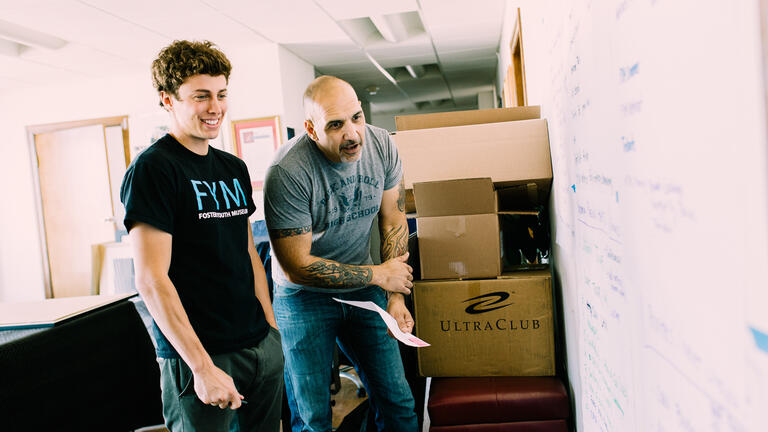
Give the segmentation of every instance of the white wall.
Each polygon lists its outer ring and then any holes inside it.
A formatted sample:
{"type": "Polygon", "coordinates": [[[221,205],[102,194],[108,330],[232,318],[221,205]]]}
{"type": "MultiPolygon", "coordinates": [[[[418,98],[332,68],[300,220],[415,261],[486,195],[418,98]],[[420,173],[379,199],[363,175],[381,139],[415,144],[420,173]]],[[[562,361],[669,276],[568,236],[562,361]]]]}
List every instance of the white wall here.
{"type": "Polygon", "coordinates": [[[229,114],[230,120],[238,120],[256,117],[263,117],[275,115],[283,115],[283,99],[281,83],[282,79],[282,73],[278,56],[279,47],[275,44],[252,45],[246,49],[236,51],[232,53],[227,52],[233,66],[229,87],[229,114]]]}
{"type": "Polygon", "coordinates": [[[2,167],[0,171],[0,183],[13,186],[6,189],[0,234],[3,240],[0,249],[0,267],[7,270],[0,277],[2,301],[37,299],[44,296],[41,253],[38,226],[37,206],[29,146],[25,130],[25,126],[32,125],[129,114],[152,109],[155,102],[151,85],[147,88],[141,84],[141,76],[123,76],[74,84],[22,89],[4,94],[0,117],[0,128],[5,131],[5,138],[0,144],[2,167]]]}
{"type": "MultiPolygon", "coordinates": [[[[25,88],[0,94],[0,130],[5,131],[0,145],[0,182],[3,186],[2,205],[0,218],[0,301],[24,301],[44,298],[42,259],[38,229],[37,203],[29,146],[25,130],[26,126],[123,115],[129,115],[129,131],[132,118],[137,125],[144,119],[162,116],[147,65],[146,72],[35,88],[25,88]]],[[[313,76],[312,67],[289,53],[282,53],[277,44],[264,44],[223,49],[234,65],[229,84],[229,119],[233,120],[278,115],[293,123],[297,121],[297,110],[285,102],[294,97],[285,95],[295,91],[301,92],[313,76]]],[[[131,136],[132,144],[143,135],[136,133],[131,136]]],[[[224,128],[224,139],[230,140],[229,128],[224,128]]]]}
{"type": "Polygon", "coordinates": [[[281,119],[284,127],[293,127],[297,136],[304,131],[304,113],[302,104],[303,94],[306,88],[315,77],[314,66],[301,59],[285,48],[281,46],[278,51],[278,55],[280,66],[282,86],[283,108],[284,117],[281,119]]]}

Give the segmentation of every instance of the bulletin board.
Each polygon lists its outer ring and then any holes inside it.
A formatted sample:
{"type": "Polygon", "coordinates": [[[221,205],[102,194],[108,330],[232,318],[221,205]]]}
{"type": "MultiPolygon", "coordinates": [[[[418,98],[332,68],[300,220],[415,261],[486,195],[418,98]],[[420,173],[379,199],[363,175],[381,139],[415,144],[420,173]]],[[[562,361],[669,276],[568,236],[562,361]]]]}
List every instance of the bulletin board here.
{"type": "Polygon", "coordinates": [[[281,144],[280,116],[267,117],[232,121],[232,132],[235,154],[246,162],[254,191],[263,189],[265,175],[277,149],[281,144]]]}

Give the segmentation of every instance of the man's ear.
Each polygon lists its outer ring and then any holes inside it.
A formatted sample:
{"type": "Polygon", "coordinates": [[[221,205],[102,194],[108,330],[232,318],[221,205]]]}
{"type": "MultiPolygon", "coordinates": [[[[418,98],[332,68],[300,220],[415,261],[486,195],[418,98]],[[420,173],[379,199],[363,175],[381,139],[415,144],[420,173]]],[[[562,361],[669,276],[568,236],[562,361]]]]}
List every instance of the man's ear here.
{"type": "Polygon", "coordinates": [[[165,91],[160,91],[160,97],[161,105],[162,103],[164,109],[169,112],[172,111],[173,100],[173,96],[169,93],[165,91]]]}
{"type": "Polygon", "coordinates": [[[318,141],[317,135],[313,124],[311,120],[305,120],[304,124],[305,130],[306,130],[309,137],[316,142],[318,141]]]}

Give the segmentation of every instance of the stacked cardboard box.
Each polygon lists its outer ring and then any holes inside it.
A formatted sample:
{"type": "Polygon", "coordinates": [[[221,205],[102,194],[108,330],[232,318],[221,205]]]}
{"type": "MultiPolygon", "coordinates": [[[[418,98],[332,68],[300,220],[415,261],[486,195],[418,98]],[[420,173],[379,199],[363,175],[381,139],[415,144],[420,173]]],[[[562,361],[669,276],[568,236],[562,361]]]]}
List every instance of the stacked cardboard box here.
{"type": "Polygon", "coordinates": [[[394,137],[403,164],[405,186],[414,193],[422,280],[416,282],[413,291],[416,334],[433,345],[418,351],[419,371],[423,376],[538,376],[554,374],[554,342],[551,281],[548,270],[502,274],[502,244],[499,218],[500,210],[524,214],[547,200],[552,176],[546,119],[540,119],[538,106],[506,109],[471,111],[396,117],[398,131],[394,137]]]}
{"type": "Polygon", "coordinates": [[[419,257],[422,279],[483,278],[500,276],[502,271],[533,267],[530,263],[539,261],[541,253],[548,254],[548,245],[541,245],[546,240],[538,240],[541,228],[539,221],[543,219],[538,210],[511,210],[515,205],[502,199],[503,192],[508,189],[496,190],[490,178],[481,178],[415,183],[414,190],[419,242],[421,246],[419,257]],[[505,251],[509,256],[503,257],[505,251]]]}
{"type": "Polygon", "coordinates": [[[492,183],[490,178],[414,183],[413,185],[417,214],[417,229],[421,275],[423,279],[478,278],[499,276],[501,272],[501,263],[498,206],[492,183]]]}
{"type": "Polygon", "coordinates": [[[418,350],[419,371],[424,376],[440,377],[479,376],[554,376],[554,349],[551,287],[549,271],[507,273],[499,278],[487,279],[418,281],[413,289],[416,335],[432,345],[418,350]]]}
{"type": "Polygon", "coordinates": [[[473,111],[465,111],[395,117],[398,130],[394,137],[403,166],[405,188],[412,191],[414,183],[421,182],[490,177],[497,188],[503,188],[510,192],[512,200],[519,199],[520,205],[528,207],[536,202],[544,202],[548,196],[552,175],[547,125],[546,120],[539,118],[539,107],[524,107],[473,111]],[[402,130],[401,123],[408,129],[402,130]]]}

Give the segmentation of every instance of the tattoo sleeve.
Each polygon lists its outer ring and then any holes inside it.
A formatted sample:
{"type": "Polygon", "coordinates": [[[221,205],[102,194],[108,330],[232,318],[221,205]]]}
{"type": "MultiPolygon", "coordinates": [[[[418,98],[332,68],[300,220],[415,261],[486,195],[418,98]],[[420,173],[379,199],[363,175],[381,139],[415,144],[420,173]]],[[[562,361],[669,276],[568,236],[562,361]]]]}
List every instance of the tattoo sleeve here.
{"type": "Polygon", "coordinates": [[[388,260],[394,257],[400,256],[407,252],[408,246],[408,232],[407,225],[403,224],[391,228],[389,231],[382,233],[381,244],[381,249],[380,247],[382,261],[388,260]]]}
{"type": "Polygon", "coordinates": [[[344,264],[320,259],[302,268],[304,274],[305,282],[319,287],[332,288],[354,288],[367,286],[371,282],[373,274],[373,270],[369,268],[344,264]]]}
{"type": "Polygon", "coordinates": [[[311,231],[311,226],[306,226],[304,227],[288,229],[278,229],[270,230],[271,237],[275,239],[279,239],[281,238],[295,236],[307,233],[311,231]]]}
{"type": "MultiPolygon", "coordinates": [[[[328,260],[318,259],[310,264],[299,269],[301,283],[322,288],[353,288],[364,287],[370,284],[373,277],[373,270],[366,267],[343,264],[328,260]]],[[[288,229],[276,229],[270,230],[270,238],[277,239],[301,235],[311,232],[311,226],[288,229]]]]}

